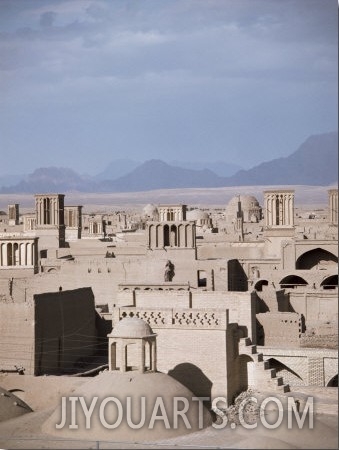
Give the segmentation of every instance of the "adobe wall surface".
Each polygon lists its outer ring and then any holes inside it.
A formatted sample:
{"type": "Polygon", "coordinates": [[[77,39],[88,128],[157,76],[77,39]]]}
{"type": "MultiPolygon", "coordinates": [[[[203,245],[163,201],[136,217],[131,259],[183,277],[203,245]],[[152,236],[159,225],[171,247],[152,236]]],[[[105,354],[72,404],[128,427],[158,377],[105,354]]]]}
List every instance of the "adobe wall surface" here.
{"type": "Polygon", "coordinates": [[[238,381],[232,371],[228,374],[227,364],[237,356],[233,351],[238,342],[233,342],[234,336],[233,327],[228,325],[228,315],[226,310],[218,310],[211,308],[200,309],[166,308],[140,308],[117,308],[113,310],[113,327],[122,317],[128,317],[132,314],[146,321],[157,335],[157,366],[158,370],[169,374],[184,384],[198,396],[216,397],[221,396],[231,399],[239,387],[238,381]]]}
{"type": "Polygon", "coordinates": [[[285,369],[279,374],[283,376],[284,380],[292,385],[315,386],[326,386],[330,381],[338,372],[338,355],[336,350],[330,349],[318,349],[294,348],[289,349],[284,346],[283,348],[259,347],[258,350],[263,353],[265,359],[273,358],[284,365],[285,369]]]}
{"type": "Polygon", "coordinates": [[[196,395],[213,397],[227,395],[226,350],[226,330],[204,330],[180,329],[176,328],[172,329],[159,329],[155,328],[154,330],[158,335],[157,339],[158,363],[158,369],[173,376],[177,374],[180,375],[180,369],[186,372],[185,376],[192,386],[196,395]]]}
{"type": "Polygon", "coordinates": [[[255,314],[256,302],[255,295],[248,292],[244,293],[223,291],[180,291],[176,290],[172,291],[166,291],[165,289],[171,283],[167,283],[162,286],[164,290],[146,291],[142,290],[128,291],[120,291],[118,295],[116,306],[134,306],[137,308],[188,308],[206,310],[204,309],[229,310],[229,323],[237,323],[242,330],[244,336],[251,338],[254,344],[256,339],[255,324],[255,314]]]}
{"type": "Polygon", "coordinates": [[[197,250],[197,255],[198,259],[221,258],[228,258],[226,259],[237,258],[239,259],[244,258],[261,258],[264,256],[265,248],[265,242],[245,242],[241,243],[237,242],[225,242],[225,237],[222,242],[210,243],[199,243],[197,250]]]}
{"type": "Polygon", "coordinates": [[[289,290],[289,295],[290,303],[293,309],[304,315],[308,322],[315,321],[338,321],[338,289],[333,290],[321,291],[317,290],[305,292],[300,292],[293,290],[289,290]]]}
{"type": "Polygon", "coordinates": [[[261,313],[257,314],[257,319],[264,329],[264,345],[271,347],[281,347],[283,343],[284,348],[294,347],[298,347],[301,334],[301,318],[298,313],[286,312],[281,312],[277,313],[261,313]]]}
{"type": "Polygon", "coordinates": [[[155,291],[151,292],[145,291],[135,291],[135,306],[138,308],[152,308],[156,307],[177,308],[191,308],[191,296],[189,291],[155,291]]]}
{"type": "Polygon", "coordinates": [[[219,291],[213,292],[192,292],[192,308],[206,308],[227,309],[229,313],[229,323],[237,323],[239,327],[243,330],[244,337],[250,337],[254,344],[256,340],[255,323],[255,297],[249,292],[243,293],[239,292],[219,291]]]}
{"type": "Polygon", "coordinates": [[[0,303],[0,370],[16,371],[16,366],[24,369],[25,374],[34,374],[34,310],[33,305],[9,303],[0,303]]]}

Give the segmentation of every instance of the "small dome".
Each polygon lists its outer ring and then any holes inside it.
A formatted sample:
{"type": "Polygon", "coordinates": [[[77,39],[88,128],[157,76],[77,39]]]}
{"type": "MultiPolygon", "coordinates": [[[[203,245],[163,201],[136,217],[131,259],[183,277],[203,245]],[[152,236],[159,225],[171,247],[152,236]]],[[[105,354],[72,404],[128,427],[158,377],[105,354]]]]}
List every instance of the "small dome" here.
{"type": "Polygon", "coordinates": [[[229,202],[227,206],[227,210],[229,208],[235,207],[237,208],[239,200],[239,197],[240,197],[241,206],[243,210],[259,206],[259,202],[258,201],[254,196],[248,195],[240,195],[240,196],[234,196],[229,202]]]}
{"type": "Polygon", "coordinates": [[[190,221],[203,220],[209,219],[209,214],[206,212],[202,211],[198,209],[193,209],[195,210],[188,211],[186,215],[186,219],[190,221]]]}
{"type": "Polygon", "coordinates": [[[261,213],[262,215],[262,209],[259,204],[258,200],[252,195],[236,195],[231,199],[227,205],[226,210],[226,219],[229,221],[233,221],[237,216],[238,208],[238,204],[239,200],[241,204],[241,209],[243,213],[244,222],[257,222],[262,219],[261,213]]]}
{"type": "Polygon", "coordinates": [[[122,319],[115,327],[110,335],[112,337],[137,338],[142,338],[150,336],[154,336],[153,330],[151,328],[145,321],[136,317],[130,317],[122,319]]]}
{"type": "Polygon", "coordinates": [[[143,209],[143,215],[146,217],[152,217],[152,218],[158,215],[158,211],[157,207],[153,204],[147,204],[143,209]]]}
{"type": "MultiPolygon", "coordinates": [[[[178,381],[167,374],[161,373],[138,374],[130,372],[122,373],[103,372],[85,383],[71,394],[83,397],[87,405],[91,403],[94,397],[98,398],[93,411],[90,429],[86,427],[86,421],[83,413],[77,415],[76,421],[79,428],[75,429],[70,428],[71,420],[71,414],[66,415],[66,425],[58,431],[55,425],[60,422],[61,412],[61,404],[57,407],[51,415],[41,426],[44,433],[67,439],[72,438],[86,440],[132,442],[147,442],[162,439],[175,438],[179,436],[198,431],[212,425],[211,415],[201,401],[197,401],[195,394],[178,381]],[[122,405],[121,423],[114,429],[103,427],[102,416],[99,412],[101,403],[113,397],[122,405]],[[186,399],[189,406],[185,414],[191,429],[180,419],[176,425],[174,421],[177,416],[175,398],[186,399]],[[161,400],[164,410],[163,416],[167,416],[169,427],[167,429],[163,420],[157,420],[150,426],[154,414],[159,414],[157,403],[161,400]],[[144,411],[144,421],[141,428],[131,429],[131,424],[128,420],[128,406],[126,402],[128,397],[131,401],[131,421],[137,424],[144,411]],[[142,408],[142,398],[147,399],[142,408]]],[[[111,424],[116,423],[119,415],[117,407],[112,405],[104,410],[105,421],[111,424]]]]}

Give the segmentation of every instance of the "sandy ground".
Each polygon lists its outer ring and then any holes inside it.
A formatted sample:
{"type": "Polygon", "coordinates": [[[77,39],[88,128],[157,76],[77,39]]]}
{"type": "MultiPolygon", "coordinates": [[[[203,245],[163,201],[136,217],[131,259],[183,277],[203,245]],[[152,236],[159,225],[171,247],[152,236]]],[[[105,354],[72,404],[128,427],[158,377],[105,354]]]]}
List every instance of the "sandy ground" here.
{"type": "MultiPolygon", "coordinates": [[[[297,396],[302,399],[312,395],[315,400],[315,411],[313,428],[309,428],[309,420],[305,421],[300,430],[293,416],[291,429],[287,423],[288,413],[284,409],[282,423],[276,429],[267,429],[259,419],[256,429],[249,430],[240,424],[236,425],[228,423],[221,430],[210,427],[198,432],[189,434],[172,439],[144,442],[133,442],[133,431],[131,431],[129,442],[118,442],[114,440],[114,430],[112,430],[112,441],[87,441],[64,439],[47,435],[41,432],[41,426],[50,415],[60,400],[60,395],[69,395],[89,378],[63,377],[37,377],[14,375],[0,375],[0,386],[9,389],[22,389],[15,393],[25,400],[31,406],[35,405],[34,411],[18,418],[0,423],[0,448],[5,449],[27,449],[31,448],[72,449],[113,449],[117,448],[126,449],[133,449],[147,448],[151,449],[198,448],[271,448],[302,448],[306,449],[319,448],[325,449],[338,448],[338,412],[337,388],[301,388],[293,391],[289,395],[297,396]],[[327,411],[331,414],[322,414],[327,411]]],[[[268,423],[275,423],[278,412],[273,408],[266,411],[265,418],[268,423]]]]}

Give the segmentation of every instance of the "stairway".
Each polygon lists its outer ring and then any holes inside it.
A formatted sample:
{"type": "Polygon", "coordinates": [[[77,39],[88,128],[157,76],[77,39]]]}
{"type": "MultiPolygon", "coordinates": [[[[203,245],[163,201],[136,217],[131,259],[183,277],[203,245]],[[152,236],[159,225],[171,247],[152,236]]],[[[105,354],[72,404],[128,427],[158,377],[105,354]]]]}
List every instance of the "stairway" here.
{"type": "Polygon", "coordinates": [[[239,355],[248,355],[254,360],[256,383],[256,388],[266,390],[272,391],[276,391],[280,393],[285,393],[290,391],[290,388],[288,384],[284,384],[282,376],[277,377],[275,368],[269,368],[269,362],[264,360],[262,352],[258,354],[256,345],[253,345],[250,338],[246,337],[247,338],[240,338],[239,343],[239,355]]]}

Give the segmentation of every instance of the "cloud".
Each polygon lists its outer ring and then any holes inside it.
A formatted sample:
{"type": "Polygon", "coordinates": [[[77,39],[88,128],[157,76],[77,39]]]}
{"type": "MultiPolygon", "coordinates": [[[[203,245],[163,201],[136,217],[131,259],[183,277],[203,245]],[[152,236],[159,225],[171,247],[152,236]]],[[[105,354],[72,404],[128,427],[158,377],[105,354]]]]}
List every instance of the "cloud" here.
{"type": "Polygon", "coordinates": [[[211,157],[222,158],[224,148],[233,149],[232,158],[243,158],[242,154],[253,160],[273,150],[270,141],[286,132],[290,136],[275,145],[277,155],[293,151],[289,145],[336,123],[337,47],[336,4],[330,0],[174,0],[169,1],[149,0],[35,0],[23,2],[1,0],[0,5],[0,24],[4,30],[0,35],[0,88],[3,100],[1,113],[8,125],[4,141],[15,151],[20,151],[21,146],[43,152],[44,146],[55,149],[62,144],[65,158],[71,158],[71,146],[78,141],[85,149],[100,141],[101,148],[108,152],[112,142],[118,142],[125,152],[138,150],[153,157],[163,149],[181,154],[192,151],[203,154],[207,147],[211,157]],[[17,129],[21,129],[20,136],[14,135],[17,129]]]}
{"type": "Polygon", "coordinates": [[[54,23],[57,15],[56,13],[52,11],[49,11],[42,14],[41,13],[40,20],[40,25],[43,27],[51,27],[54,23]]]}

